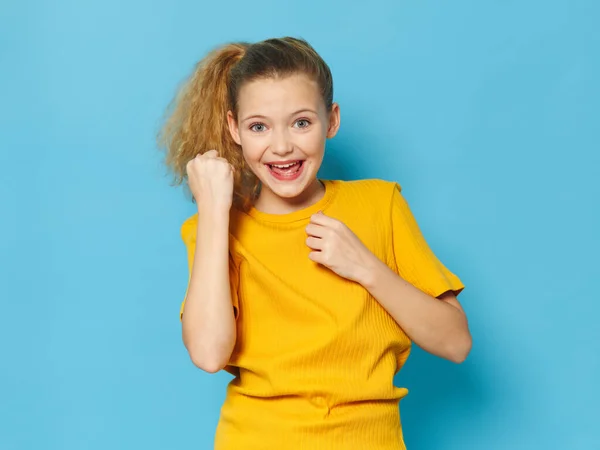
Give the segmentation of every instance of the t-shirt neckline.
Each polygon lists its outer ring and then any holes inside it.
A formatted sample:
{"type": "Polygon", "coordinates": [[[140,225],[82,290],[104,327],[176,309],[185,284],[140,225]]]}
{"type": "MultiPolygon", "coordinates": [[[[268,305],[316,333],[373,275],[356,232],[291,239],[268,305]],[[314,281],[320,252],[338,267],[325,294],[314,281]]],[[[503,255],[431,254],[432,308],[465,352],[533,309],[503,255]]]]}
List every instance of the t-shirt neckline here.
{"type": "Polygon", "coordinates": [[[319,179],[319,181],[325,186],[325,192],[322,198],[312,205],[290,213],[280,214],[267,213],[258,210],[253,206],[248,210],[247,214],[252,217],[260,221],[268,222],[289,223],[307,219],[319,211],[324,209],[330,202],[336,190],[336,185],[333,180],[319,179]]]}

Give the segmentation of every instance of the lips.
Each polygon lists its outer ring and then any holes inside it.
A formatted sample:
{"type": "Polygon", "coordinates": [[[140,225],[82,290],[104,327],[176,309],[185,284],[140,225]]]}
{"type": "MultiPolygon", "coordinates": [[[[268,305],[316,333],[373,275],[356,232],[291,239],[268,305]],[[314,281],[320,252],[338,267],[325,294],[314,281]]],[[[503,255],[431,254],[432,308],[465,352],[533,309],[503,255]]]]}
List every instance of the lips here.
{"type": "Polygon", "coordinates": [[[269,163],[265,164],[268,168],[271,175],[278,180],[283,181],[291,181],[297,179],[303,171],[304,165],[304,160],[295,160],[293,161],[286,161],[269,163]]]}

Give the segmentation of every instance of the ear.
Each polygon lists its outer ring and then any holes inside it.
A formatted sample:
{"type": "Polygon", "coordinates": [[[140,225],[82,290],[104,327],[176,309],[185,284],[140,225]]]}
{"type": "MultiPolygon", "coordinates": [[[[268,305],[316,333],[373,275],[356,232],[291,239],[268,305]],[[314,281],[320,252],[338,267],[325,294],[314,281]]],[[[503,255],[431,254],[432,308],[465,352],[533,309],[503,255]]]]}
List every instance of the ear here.
{"type": "Polygon", "coordinates": [[[329,114],[329,124],[327,132],[327,138],[331,139],[336,135],[339,129],[340,125],[340,109],[339,104],[333,102],[331,110],[329,114]]]}
{"type": "Polygon", "coordinates": [[[236,143],[236,144],[241,145],[241,141],[239,133],[239,129],[237,121],[232,111],[228,111],[227,114],[227,119],[229,131],[233,139],[236,143]]]}

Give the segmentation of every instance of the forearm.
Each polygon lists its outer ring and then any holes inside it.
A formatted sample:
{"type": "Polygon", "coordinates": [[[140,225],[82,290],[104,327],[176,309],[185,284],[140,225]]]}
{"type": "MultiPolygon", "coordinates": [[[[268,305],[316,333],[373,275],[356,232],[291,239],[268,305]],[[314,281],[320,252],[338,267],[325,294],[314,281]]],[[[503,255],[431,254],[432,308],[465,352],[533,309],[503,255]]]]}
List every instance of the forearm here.
{"type": "Polygon", "coordinates": [[[399,276],[380,260],[375,258],[364,271],[361,283],[381,305],[394,319],[410,338],[414,342],[426,351],[441,357],[458,363],[463,361],[469,353],[471,346],[471,339],[466,316],[462,310],[446,302],[426,294],[399,276]]]}
{"type": "Polygon", "coordinates": [[[223,368],[228,362],[234,347],[236,335],[235,322],[231,297],[229,274],[229,214],[225,211],[221,213],[199,211],[195,254],[182,321],[182,331],[184,343],[194,364],[208,372],[215,372],[223,368]]]}

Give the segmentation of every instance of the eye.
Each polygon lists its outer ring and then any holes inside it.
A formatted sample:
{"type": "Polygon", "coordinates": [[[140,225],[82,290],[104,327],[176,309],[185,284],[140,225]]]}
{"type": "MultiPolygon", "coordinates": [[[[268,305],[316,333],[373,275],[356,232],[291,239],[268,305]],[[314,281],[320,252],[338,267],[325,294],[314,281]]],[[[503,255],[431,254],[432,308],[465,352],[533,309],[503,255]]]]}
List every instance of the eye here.
{"type": "Polygon", "coordinates": [[[301,128],[301,129],[309,127],[309,125],[312,123],[307,119],[300,119],[295,122],[295,125],[297,125],[297,128],[301,128]]]}
{"type": "Polygon", "coordinates": [[[265,131],[266,128],[264,124],[262,123],[255,123],[250,126],[250,130],[259,133],[265,131]]]}

